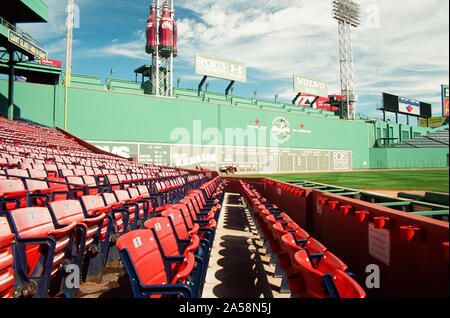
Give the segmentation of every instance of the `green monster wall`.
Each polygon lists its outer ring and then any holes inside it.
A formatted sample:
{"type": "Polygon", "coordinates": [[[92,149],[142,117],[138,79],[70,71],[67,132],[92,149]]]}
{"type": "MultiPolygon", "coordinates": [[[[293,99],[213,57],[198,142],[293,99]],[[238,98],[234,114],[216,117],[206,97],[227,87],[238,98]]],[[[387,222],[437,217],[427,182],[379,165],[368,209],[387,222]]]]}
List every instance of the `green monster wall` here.
{"type": "MultiPolygon", "coordinates": [[[[328,112],[317,110],[302,110],[294,106],[260,101],[256,102],[242,98],[227,99],[221,94],[198,97],[190,91],[177,90],[178,99],[156,97],[143,94],[143,90],[131,82],[107,80],[109,91],[97,77],[75,76],[68,94],[67,121],[67,131],[104,149],[128,156],[137,156],[144,162],[193,167],[198,165],[215,169],[222,165],[237,165],[241,171],[318,171],[378,168],[377,164],[371,164],[371,150],[379,133],[387,123],[368,124],[363,121],[343,121],[328,112]]],[[[52,127],[64,128],[64,87],[16,82],[15,91],[16,115],[52,127]]],[[[406,138],[405,131],[411,136],[415,133],[422,134],[428,131],[422,128],[391,124],[386,131],[406,138]]],[[[6,107],[7,81],[0,81],[0,112],[5,113],[6,107]]]]}

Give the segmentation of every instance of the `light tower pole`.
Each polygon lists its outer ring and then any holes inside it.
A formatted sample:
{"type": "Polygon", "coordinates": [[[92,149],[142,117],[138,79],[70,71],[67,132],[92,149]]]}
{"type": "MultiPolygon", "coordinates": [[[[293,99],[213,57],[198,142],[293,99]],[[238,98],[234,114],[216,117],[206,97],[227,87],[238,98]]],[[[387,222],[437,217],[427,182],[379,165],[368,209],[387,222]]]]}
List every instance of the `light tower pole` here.
{"type": "Polygon", "coordinates": [[[157,37],[156,50],[152,56],[153,72],[153,76],[152,74],[154,88],[153,90],[156,96],[173,96],[173,73],[174,69],[173,60],[174,56],[172,52],[170,56],[162,56],[159,47],[161,34],[160,36],[159,28],[161,21],[163,12],[162,7],[165,4],[169,5],[171,18],[174,20],[174,0],[153,0],[153,4],[155,5],[155,33],[157,37]],[[161,78],[161,72],[165,66],[164,75],[164,79],[161,78]],[[161,82],[163,82],[164,87],[165,88],[161,89],[161,82]]]}
{"type": "Polygon", "coordinates": [[[353,51],[351,35],[351,27],[359,27],[361,22],[361,9],[359,4],[352,0],[332,0],[333,13],[333,17],[338,21],[339,35],[340,65],[341,92],[346,98],[345,107],[342,111],[342,117],[345,119],[355,119],[356,111],[355,103],[357,100],[354,90],[354,68],[353,51]]]}
{"type": "Polygon", "coordinates": [[[68,101],[68,89],[70,85],[71,80],[72,58],[72,46],[73,38],[74,16],[74,0],[68,0],[67,13],[68,11],[67,26],[66,49],[66,58],[65,83],[64,116],[64,130],[67,130],[67,123],[68,101]]]}

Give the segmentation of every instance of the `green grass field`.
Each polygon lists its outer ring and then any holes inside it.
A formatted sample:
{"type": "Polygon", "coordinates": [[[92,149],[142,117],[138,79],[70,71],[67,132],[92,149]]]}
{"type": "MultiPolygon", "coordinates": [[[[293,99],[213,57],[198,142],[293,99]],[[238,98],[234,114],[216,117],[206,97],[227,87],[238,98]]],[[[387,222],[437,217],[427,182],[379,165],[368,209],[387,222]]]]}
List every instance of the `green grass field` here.
{"type": "Polygon", "coordinates": [[[442,170],[385,170],[363,171],[348,172],[326,173],[312,173],[257,175],[247,175],[241,177],[265,177],[287,182],[302,181],[307,181],[326,184],[340,187],[356,189],[371,189],[394,190],[415,190],[424,191],[449,192],[449,169],[442,170]]]}

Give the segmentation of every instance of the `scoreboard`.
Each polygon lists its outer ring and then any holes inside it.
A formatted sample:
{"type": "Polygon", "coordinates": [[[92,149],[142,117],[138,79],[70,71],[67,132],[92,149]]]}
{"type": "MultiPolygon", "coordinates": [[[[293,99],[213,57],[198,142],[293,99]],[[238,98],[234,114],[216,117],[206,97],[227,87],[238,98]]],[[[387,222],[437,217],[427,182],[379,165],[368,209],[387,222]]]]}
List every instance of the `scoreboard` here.
{"type": "Polygon", "coordinates": [[[136,157],[142,163],[157,165],[194,169],[198,167],[213,170],[217,170],[224,166],[235,166],[238,172],[310,172],[333,171],[352,171],[352,151],[344,150],[334,150],[279,148],[269,148],[205,145],[169,144],[146,143],[107,142],[102,141],[90,141],[90,143],[101,149],[127,158],[136,157]]]}

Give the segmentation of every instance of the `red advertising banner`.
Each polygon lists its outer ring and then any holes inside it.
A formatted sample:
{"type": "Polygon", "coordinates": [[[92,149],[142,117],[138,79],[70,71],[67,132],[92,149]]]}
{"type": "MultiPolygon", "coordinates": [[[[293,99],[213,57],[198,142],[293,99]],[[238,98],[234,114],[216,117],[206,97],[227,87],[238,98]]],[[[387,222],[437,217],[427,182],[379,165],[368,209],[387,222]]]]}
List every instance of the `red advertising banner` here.
{"type": "Polygon", "coordinates": [[[62,61],[57,60],[53,60],[49,59],[47,60],[39,60],[40,64],[54,66],[58,67],[62,67],[62,61]]]}
{"type": "Polygon", "coordinates": [[[441,86],[442,90],[442,102],[443,116],[449,117],[449,86],[447,85],[443,85],[441,86]]]}
{"type": "MultiPolygon", "coordinates": [[[[345,96],[337,95],[330,95],[327,97],[319,97],[319,98],[316,102],[316,107],[319,109],[324,109],[330,111],[335,111],[339,109],[339,108],[326,103],[327,102],[329,102],[331,97],[334,97],[336,101],[337,100],[345,100],[345,96]]],[[[311,103],[315,100],[316,96],[303,94],[299,97],[297,104],[298,105],[300,106],[311,107],[311,103]]]]}

